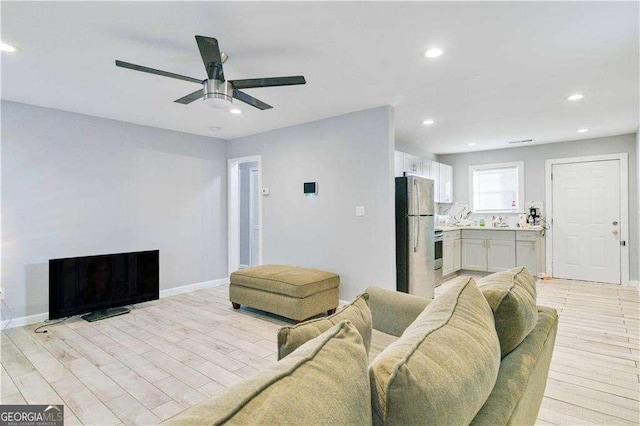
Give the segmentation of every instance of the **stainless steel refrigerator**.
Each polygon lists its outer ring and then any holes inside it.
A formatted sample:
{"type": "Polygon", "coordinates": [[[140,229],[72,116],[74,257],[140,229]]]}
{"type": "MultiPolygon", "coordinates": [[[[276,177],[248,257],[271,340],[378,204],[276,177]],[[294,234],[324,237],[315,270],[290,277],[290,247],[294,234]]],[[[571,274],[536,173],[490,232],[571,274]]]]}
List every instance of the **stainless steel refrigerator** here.
{"type": "Polygon", "coordinates": [[[434,297],[434,189],[434,182],[429,179],[410,175],[395,178],[396,224],[396,256],[397,290],[407,293],[429,298],[434,297]]]}

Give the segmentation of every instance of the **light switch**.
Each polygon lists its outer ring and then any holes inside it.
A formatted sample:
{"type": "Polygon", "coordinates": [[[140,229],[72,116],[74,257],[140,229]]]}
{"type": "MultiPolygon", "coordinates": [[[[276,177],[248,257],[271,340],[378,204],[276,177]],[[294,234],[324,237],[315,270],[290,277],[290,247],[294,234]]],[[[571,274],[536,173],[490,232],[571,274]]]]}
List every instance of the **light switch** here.
{"type": "Polygon", "coordinates": [[[262,188],[262,194],[263,196],[267,196],[270,195],[270,188],[266,187],[264,188],[262,188]]]}
{"type": "Polygon", "coordinates": [[[363,206],[356,206],[356,216],[365,216],[365,207],[363,206]]]}

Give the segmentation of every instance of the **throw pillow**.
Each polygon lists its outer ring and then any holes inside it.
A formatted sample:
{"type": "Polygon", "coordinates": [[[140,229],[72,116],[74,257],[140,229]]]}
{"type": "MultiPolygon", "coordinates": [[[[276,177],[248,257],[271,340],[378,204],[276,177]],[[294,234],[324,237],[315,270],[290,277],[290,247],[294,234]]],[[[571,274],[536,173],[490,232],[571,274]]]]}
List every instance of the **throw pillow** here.
{"type": "Polygon", "coordinates": [[[469,424],[489,396],[495,384],[500,364],[500,346],[494,325],[493,315],[487,302],[480,292],[472,277],[453,286],[443,294],[432,301],[407,329],[399,339],[384,350],[370,365],[370,375],[374,424],[404,425],[409,424],[469,424]]]}
{"type": "Polygon", "coordinates": [[[371,410],[370,389],[367,374],[367,357],[362,339],[356,328],[349,321],[343,321],[319,336],[307,342],[283,360],[274,364],[251,379],[238,383],[220,394],[189,409],[168,420],[167,424],[178,425],[209,424],[310,424],[371,424],[371,410]]]}
{"type": "Polygon", "coordinates": [[[337,312],[327,317],[314,319],[300,323],[294,326],[281,328],[278,333],[278,360],[282,359],[306,342],[318,336],[335,325],[344,320],[349,320],[357,329],[363,338],[367,354],[369,353],[372,330],[372,317],[368,302],[369,297],[367,293],[363,293],[352,302],[337,312]]]}
{"type": "Polygon", "coordinates": [[[530,271],[525,267],[518,267],[490,275],[478,280],[478,285],[488,302],[494,314],[495,324],[501,347],[501,354],[503,358],[518,346],[533,329],[538,321],[538,310],[536,304],[536,282],[530,271]]]}

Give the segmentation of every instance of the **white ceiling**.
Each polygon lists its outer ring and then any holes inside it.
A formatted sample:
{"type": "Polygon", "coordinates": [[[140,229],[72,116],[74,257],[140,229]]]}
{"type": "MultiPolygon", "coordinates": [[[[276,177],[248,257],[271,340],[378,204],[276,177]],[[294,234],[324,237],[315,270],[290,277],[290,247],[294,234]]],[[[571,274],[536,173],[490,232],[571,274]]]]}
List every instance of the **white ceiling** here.
{"type": "Polygon", "coordinates": [[[383,105],[395,106],[396,141],[435,153],[464,152],[508,147],[507,141],[529,139],[544,143],[636,132],[639,120],[639,2],[407,2],[135,2],[1,2],[1,38],[22,50],[16,54],[1,54],[2,99],[209,136],[229,139],[383,105]],[[226,79],[295,75],[303,74],[307,85],[274,88],[248,89],[248,93],[275,107],[263,112],[235,100],[244,113],[238,116],[195,102],[186,106],[171,101],[198,89],[196,84],[118,68],[113,64],[116,59],[203,79],[206,74],[193,36],[198,35],[217,37],[222,51],[231,56],[224,69],[226,79]],[[435,61],[424,58],[424,50],[437,45],[446,53],[435,61]],[[570,102],[565,98],[576,91],[586,95],[582,101],[570,102]],[[428,117],[437,122],[428,128],[421,122],[428,117]],[[577,134],[579,128],[590,128],[589,133],[577,134]],[[222,127],[212,134],[209,126],[222,127]]]}

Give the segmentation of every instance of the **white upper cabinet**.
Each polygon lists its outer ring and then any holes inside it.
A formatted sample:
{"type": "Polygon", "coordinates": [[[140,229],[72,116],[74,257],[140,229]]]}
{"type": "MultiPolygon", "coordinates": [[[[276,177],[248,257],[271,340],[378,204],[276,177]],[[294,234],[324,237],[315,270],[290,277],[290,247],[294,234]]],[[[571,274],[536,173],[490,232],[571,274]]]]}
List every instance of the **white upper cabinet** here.
{"type": "Polygon", "coordinates": [[[422,167],[422,159],[419,157],[404,153],[404,166],[403,168],[405,172],[413,174],[421,175],[423,174],[422,167]]]}
{"type": "Polygon", "coordinates": [[[398,151],[395,151],[394,160],[394,175],[397,177],[403,176],[404,172],[423,176],[434,181],[434,202],[439,203],[453,203],[453,171],[451,166],[434,161],[398,151]]]}
{"type": "Polygon", "coordinates": [[[421,158],[416,156],[398,151],[395,151],[394,158],[394,173],[395,177],[401,177],[405,172],[410,174],[423,175],[423,162],[421,158]]]}
{"type": "Polygon", "coordinates": [[[430,171],[429,178],[434,181],[434,201],[437,203],[441,202],[440,199],[440,163],[434,161],[428,160],[424,161],[429,161],[430,165],[430,171]]]}
{"type": "Polygon", "coordinates": [[[439,197],[440,203],[453,203],[453,171],[452,166],[440,163],[439,166],[439,197]]]}

